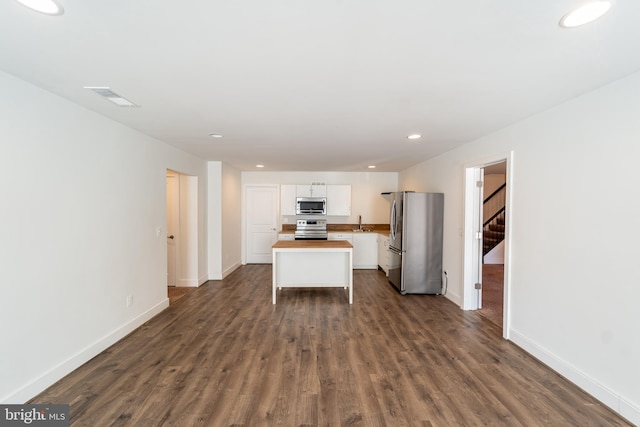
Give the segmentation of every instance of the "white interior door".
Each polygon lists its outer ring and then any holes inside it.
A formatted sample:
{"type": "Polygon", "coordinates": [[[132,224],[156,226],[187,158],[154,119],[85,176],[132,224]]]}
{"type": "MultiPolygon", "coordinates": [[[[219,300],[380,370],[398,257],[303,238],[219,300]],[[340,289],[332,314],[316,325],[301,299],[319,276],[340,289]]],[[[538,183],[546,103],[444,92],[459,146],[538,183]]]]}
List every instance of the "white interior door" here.
{"type": "Polygon", "coordinates": [[[272,246],[277,240],[278,212],[278,187],[274,185],[272,186],[248,186],[246,190],[246,258],[247,263],[272,263],[272,246]]]}
{"type": "Polygon", "coordinates": [[[483,254],[483,224],[484,220],[483,213],[484,187],[484,169],[479,168],[475,170],[476,178],[476,194],[474,200],[474,214],[476,218],[475,239],[474,255],[475,261],[474,270],[476,295],[477,301],[477,308],[482,309],[482,276],[483,254]]]}
{"type": "Polygon", "coordinates": [[[462,306],[464,310],[475,310],[481,308],[481,292],[482,266],[482,199],[483,171],[481,167],[470,167],[465,169],[465,213],[464,236],[464,294],[462,306]]]}
{"type": "Polygon", "coordinates": [[[167,194],[167,286],[176,286],[176,274],[177,254],[176,245],[179,220],[179,184],[178,176],[168,173],[166,178],[167,194]]]}

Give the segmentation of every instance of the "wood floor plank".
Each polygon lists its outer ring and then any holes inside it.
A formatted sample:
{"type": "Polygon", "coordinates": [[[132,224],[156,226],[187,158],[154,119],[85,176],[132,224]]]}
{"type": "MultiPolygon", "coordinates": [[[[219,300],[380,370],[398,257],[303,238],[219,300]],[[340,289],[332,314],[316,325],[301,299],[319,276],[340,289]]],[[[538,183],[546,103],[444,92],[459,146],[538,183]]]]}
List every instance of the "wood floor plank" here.
{"type": "Polygon", "coordinates": [[[221,281],[213,281],[189,292],[150,321],[33,399],[30,403],[70,403],[71,426],[394,426],[629,426],[627,422],[508,341],[501,339],[499,328],[476,312],[465,312],[442,296],[399,295],[378,270],[354,271],[354,305],[348,304],[343,288],[285,289],[279,292],[277,306],[271,303],[271,265],[246,265],[221,281]]]}

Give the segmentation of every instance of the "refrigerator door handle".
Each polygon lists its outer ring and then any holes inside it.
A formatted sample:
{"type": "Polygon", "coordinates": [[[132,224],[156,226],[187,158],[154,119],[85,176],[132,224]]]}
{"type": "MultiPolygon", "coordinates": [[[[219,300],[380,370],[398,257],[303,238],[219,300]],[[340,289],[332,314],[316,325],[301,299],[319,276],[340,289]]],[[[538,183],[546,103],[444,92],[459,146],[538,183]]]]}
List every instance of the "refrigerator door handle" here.
{"type": "Polygon", "coordinates": [[[392,247],[389,247],[389,251],[393,252],[395,254],[402,256],[402,251],[392,247]]]}
{"type": "Polygon", "coordinates": [[[396,236],[397,227],[396,218],[396,202],[394,199],[392,204],[391,211],[391,216],[390,220],[391,224],[391,236],[392,240],[395,240],[396,236]]]}

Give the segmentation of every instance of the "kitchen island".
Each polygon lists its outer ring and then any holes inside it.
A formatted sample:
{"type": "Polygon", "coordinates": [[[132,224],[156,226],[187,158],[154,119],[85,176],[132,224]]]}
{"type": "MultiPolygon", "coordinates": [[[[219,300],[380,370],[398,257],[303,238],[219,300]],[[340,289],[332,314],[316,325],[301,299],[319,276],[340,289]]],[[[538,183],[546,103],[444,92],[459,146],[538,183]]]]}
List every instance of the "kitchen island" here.
{"type": "Polygon", "coordinates": [[[286,287],[342,287],[348,290],[349,305],[353,303],[352,244],[344,240],[279,240],[272,247],[272,290],[273,304],[276,304],[277,290],[286,287]]]}

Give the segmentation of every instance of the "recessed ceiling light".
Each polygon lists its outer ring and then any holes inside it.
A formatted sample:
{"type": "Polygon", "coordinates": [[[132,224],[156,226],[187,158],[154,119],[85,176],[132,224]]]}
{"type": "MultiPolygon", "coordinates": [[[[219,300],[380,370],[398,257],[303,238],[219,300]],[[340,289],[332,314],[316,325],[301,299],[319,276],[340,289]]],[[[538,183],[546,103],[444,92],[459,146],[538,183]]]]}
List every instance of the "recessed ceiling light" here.
{"type": "Polygon", "coordinates": [[[597,19],[606,13],[611,8],[611,1],[591,1],[569,12],[560,20],[559,25],[564,28],[571,28],[583,25],[593,21],[597,19]]]}
{"type": "Polygon", "coordinates": [[[33,10],[49,15],[61,15],[64,13],[64,9],[57,2],[53,0],[16,0],[21,4],[33,10]]]}
{"type": "Polygon", "coordinates": [[[109,87],[96,87],[86,86],[83,88],[90,90],[103,97],[115,104],[121,107],[136,107],[137,105],[125,98],[112,91],[109,87]]]}
{"type": "Polygon", "coordinates": [[[412,135],[408,135],[407,138],[408,139],[413,140],[422,138],[420,134],[410,134],[412,135]]]}
{"type": "Polygon", "coordinates": [[[209,136],[213,138],[223,138],[223,135],[215,133],[210,133],[209,136]]]}
{"type": "Polygon", "coordinates": [[[369,165],[368,168],[370,169],[374,169],[377,167],[374,165],[369,165]]]}
{"type": "Polygon", "coordinates": [[[259,168],[264,168],[264,165],[260,164],[257,164],[256,167],[259,168]]]}

